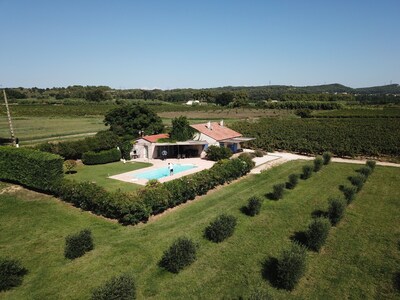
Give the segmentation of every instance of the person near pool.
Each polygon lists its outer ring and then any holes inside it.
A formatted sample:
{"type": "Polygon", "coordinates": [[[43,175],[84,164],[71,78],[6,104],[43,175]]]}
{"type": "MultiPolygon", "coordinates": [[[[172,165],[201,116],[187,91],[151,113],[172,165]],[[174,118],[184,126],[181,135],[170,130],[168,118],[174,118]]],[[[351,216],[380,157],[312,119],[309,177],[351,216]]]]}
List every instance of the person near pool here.
{"type": "Polygon", "coordinates": [[[173,175],[173,164],[172,163],[168,163],[168,167],[170,175],[173,175]]]}

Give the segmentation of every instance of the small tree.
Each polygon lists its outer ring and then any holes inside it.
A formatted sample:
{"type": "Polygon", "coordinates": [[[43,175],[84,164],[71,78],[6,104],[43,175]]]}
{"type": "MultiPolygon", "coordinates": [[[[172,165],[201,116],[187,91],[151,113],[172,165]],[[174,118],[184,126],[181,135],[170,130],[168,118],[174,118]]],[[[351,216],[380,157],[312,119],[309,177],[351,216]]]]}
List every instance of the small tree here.
{"type": "Polygon", "coordinates": [[[64,161],[64,167],[65,169],[67,174],[72,173],[72,171],[77,165],[76,161],[74,160],[68,160],[64,161]]]}
{"type": "Polygon", "coordinates": [[[318,252],[321,248],[324,245],[329,233],[330,227],[331,229],[331,224],[329,220],[325,218],[315,218],[317,219],[313,219],[309,225],[305,235],[306,235],[306,241],[308,248],[318,252]]]}
{"type": "Polygon", "coordinates": [[[0,258],[0,292],[11,289],[11,288],[19,286],[22,282],[23,276],[27,274],[28,270],[23,267],[19,261],[5,258],[0,258]]]}
{"type": "Polygon", "coordinates": [[[364,175],[360,174],[358,174],[358,175],[350,177],[350,180],[351,184],[357,188],[357,192],[359,192],[362,188],[366,180],[366,177],[364,175]]]}
{"type": "Polygon", "coordinates": [[[120,299],[136,299],[136,288],[134,280],[132,276],[127,274],[122,275],[118,276],[112,278],[94,290],[91,297],[92,300],[99,300],[120,299]]]}
{"type": "Polygon", "coordinates": [[[357,188],[353,186],[344,186],[342,189],[342,191],[347,202],[347,204],[350,204],[354,199],[357,192],[357,188]]]}
{"type": "Polygon", "coordinates": [[[313,169],[313,167],[309,165],[304,165],[302,169],[303,173],[301,174],[301,178],[305,180],[311,177],[313,169]]]}
{"type": "Polygon", "coordinates": [[[255,196],[249,198],[247,207],[246,208],[246,214],[250,216],[254,216],[260,213],[262,203],[261,199],[255,196]]]}
{"type": "Polygon", "coordinates": [[[373,171],[370,167],[366,166],[363,167],[358,170],[359,173],[363,175],[367,178],[373,171]]]}
{"type": "Polygon", "coordinates": [[[333,226],[337,225],[344,215],[346,206],[344,200],[340,198],[332,198],[328,200],[329,205],[328,212],[328,216],[330,221],[333,226]]]}
{"type": "Polygon", "coordinates": [[[376,161],[370,160],[369,159],[366,163],[366,166],[370,167],[373,171],[376,165],[376,161]]]}
{"type": "Polygon", "coordinates": [[[211,241],[218,243],[221,242],[232,235],[234,231],[236,224],[236,218],[233,216],[225,214],[220,214],[214,221],[210,223],[210,225],[206,227],[205,232],[205,237],[211,241]]]}
{"type": "Polygon", "coordinates": [[[298,174],[291,174],[290,176],[289,174],[288,181],[287,185],[286,185],[288,189],[294,189],[294,187],[298,184],[299,176],[298,174]]]}
{"type": "Polygon", "coordinates": [[[213,161],[216,161],[229,158],[231,157],[233,153],[232,152],[229,148],[223,147],[214,146],[210,146],[206,151],[206,158],[213,161]]]}
{"type": "Polygon", "coordinates": [[[285,185],[286,184],[281,183],[273,186],[272,198],[276,200],[278,200],[282,198],[283,196],[285,185]]]}
{"type": "Polygon", "coordinates": [[[66,242],[65,246],[64,255],[66,258],[73,259],[83,256],[85,253],[94,249],[93,239],[92,238],[91,231],[87,229],[85,229],[79,232],[80,233],[70,235],[66,237],[66,242]]]}
{"type": "Polygon", "coordinates": [[[324,165],[328,165],[330,162],[332,157],[332,153],[328,152],[324,152],[322,158],[323,156],[323,163],[324,165]]]}
{"type": "Polygon", "coordinates": [[[172,140],[181,141],[186,141],[192,139],[192,138],[194,134],[194,130],[190,125],[186,117],[184,116],[179,116],[181,117],[174,118],[172,121],[172,128],[170,133],[170,137],[172,140]]]}
{"type": "Polygon", "coordinates": [[[301,278],[304,274],[306,270],[306,257],[307,255],[305,247],[297,243],[292,243],[291,247],[283,251],[278,259],[277,266],[277,284],[282,288],[289,290],[293,290],[296,285],[301,278]]]}
{"type": "Polygon", "coordinates": [[[317,156],[314,160],[313,162],[314,166],[314,172],[316,172],[320,171],[324,163],[324,161],[322,157],[321,156],[317,156]]]}
{"type": "Polygon", "coordinates": [[[193,263],[196,259],[196,255],[197,247],[195,243],[190,239],[185,237],[181,237],[175,240],[168,250],[165,251],[162,258],[159,263],[159,265],[170,272],[174,273],[178,273],[187,266],[193,263]]]}

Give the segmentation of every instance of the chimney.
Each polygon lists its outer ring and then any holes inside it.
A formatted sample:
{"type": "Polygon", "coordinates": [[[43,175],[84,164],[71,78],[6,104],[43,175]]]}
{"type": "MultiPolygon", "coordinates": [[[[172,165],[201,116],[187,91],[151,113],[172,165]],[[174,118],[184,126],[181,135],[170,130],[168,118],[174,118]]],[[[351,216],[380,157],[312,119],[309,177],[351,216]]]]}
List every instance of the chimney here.
{"type": "Polygon", "coordinates": [[[211,129],[211,123],[209,120],[206,126],[208,129],[211,129]]]}
{"type": "Polygon", "coordinates": [[[222,119],[219,124],[222,128],[224,125],[224,121],[222,119]]]}

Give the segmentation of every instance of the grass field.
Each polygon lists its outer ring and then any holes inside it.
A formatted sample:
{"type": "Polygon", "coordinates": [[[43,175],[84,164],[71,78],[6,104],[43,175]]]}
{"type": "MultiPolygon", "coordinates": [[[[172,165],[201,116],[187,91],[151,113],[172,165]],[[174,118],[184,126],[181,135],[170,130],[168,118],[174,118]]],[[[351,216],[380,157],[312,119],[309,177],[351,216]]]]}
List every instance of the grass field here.
{"type": "Polygon", "coordinates": [[[94,182],[110,191],[114,191],[119,189],[122,191],[133,191],[143,186],[141,186],[133,183],[129,183],[113,179],[106,178],[115,175],[126,172],[133,171],[138,169],[148,167],[152,165],[149,163],[143,163],[139,162],[129,163],[116,162],[112,163],[97,165],[79,165],[74,169],[77,173],[65,175],[69,178],[78,181],[87,181],[94,182]]]}
{"type": "Polygon", "coordinates": [[[285,164],[258,175],[252,175],[226,187],[220,188],[199,199],[177,208],[145,224],[125,227],[72,207],[51,197],[23,190],[15,193],[0,195],[0,252],[4,255],[19,259],[29,270],[21,286],[11,291],[0,293],[0,299],[87,299],[92,289],[112,276],[126,271],[136,277],[138,299],[213,299],[246,297],[253,288],[267,290],[277,299],[396,299],[399,295],[393,289],[393,275],[400,270],[400,252],[398,248],[400,233],[399,223],[400,211],[399,192],[400,168],[377,167],[353,203],[348,207],[346,215],[338,227],[331,230],[326,244],[320,254],[308,252],[308,270],[296,289],[291,293],[273,288],[261,275],[262,263],[269,256],[276,257],[282,249],[290,244],[290,238],[294,233],[305,229],[313,211],[327,208],[327,197],[339,194],[338,185],[348,183],[347,179],[360,166],[332,163],[306,181],[301,181],[294,191],[286,191],[284,199],[277,201],[265,200],[260,215],[251,218],[241,214],[240,209],[251,195],[262,196],[271,191],[274,184],[284,182],[289,174],[299,173],[304,162],[297,161],[285,164]],[[157,264],[163,252],[173,240],[182,235],[189,236],[199,243],[198,260],[178,275],[169,273],[159,268],[157,264]],[[233,236],[218,245],[203,239],[203,230],[215,216],[223,212],[233,214],[238,218],[237,228],[233,236]],[[94,237],[95,249],[79,259],[69,261],[63,257],[64,237],[83,228],[91,228],[94,237]]]}

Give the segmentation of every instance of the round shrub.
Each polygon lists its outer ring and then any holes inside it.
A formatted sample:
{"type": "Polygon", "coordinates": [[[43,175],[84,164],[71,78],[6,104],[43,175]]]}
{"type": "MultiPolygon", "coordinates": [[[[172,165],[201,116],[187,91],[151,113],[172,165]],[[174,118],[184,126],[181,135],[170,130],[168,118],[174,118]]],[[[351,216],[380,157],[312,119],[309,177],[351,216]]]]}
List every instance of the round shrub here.
{"type": "Polygon", "coordinates": [[[310,178],[312,174],[313,168],[313,167],[309,165],[304,165],[302,169],[303,173],[301,174],[301,178],[305,180],[306,179],[310,178]]]}
{"type": "Polygon", "coordinates": [[[330,221],[333,226],[337,225],[344,215],[346,206],[344,200],[340,198],[332,198],[327,202],[329,203],[328,212],[328,216],[330,221]]]}
{"type": "Polygon", "coordinates": [[[162,258],[159,263],[160,266],[169,271],[173,273],[178,273],[187,266],[193,263],[196,259],[196,253],[197,247],[195,243],[190,239],[185,237],[181,237],[175,240],[168,250],[165,251],[162,258]]]}
{"type": "Polygon", "coordinates": [[[370,167],[373,171],[376,165],[376,161],[370,160],[369,159],[366,163],[366,166],[370,167]]]}
{"type": "Polygon", "coordinates": [[[93,240],[91,235],[91,231],[87,229],[85,229],[79,232],[80,233],[70,235],[66,237],[66,241],[64,253],[64,256],[69,259],[74,259],[82,256],[87,252],[93,250],[94,248],[93,240]]]}
{"type": "Polygon", "coordinates": [[[205,237],[211,241],[218,243],[221,242],[232,235],[234,231],[236,224],[236,218],[233,216],[224,214],[220,214],[214,221],[210,223],[210,225],[206,227],[205,232],[205,237]]]}
{"type": "Polygon", "coordinates": [[[323,163],[324,165],[328,165],[330,162],[332,157],[332,153],[328,152],[324,152],[322,156],[323,158],[323,163]]]}
{"type": "Polygon", "coordinates": [[[330,227],[331,229],[331,224],[329,220],[323,217],[319,218],[313,219],[309,225],[305,235],[306,236],[306,240],[307,246],[308,248],[318,252],[321,248],[324,245],[329,233],[330,227]]]}
{"type": "Polygon", "coordinates": [[[277,184],[273,186],[272,198],[276,200],[281,199],[283,196],[285,185],[286,184],[280,183],[282,184],[277,184]]]}
{"type": "Polygon", "coordinates": [[[136,290],[135,283],[133,277],[127,274],[122,275],[114,277],[97,288],[93,292],[91,298],[93,300],[126,299],[136,299],[136,290]]]}
{"type": "Polygon", "coordinates": [[[317,156],[314,160],[313,162],[314,166],[314,167],[313,171],[316,172],[320,171],[324,163],[324,161],[322,157],[321,156],[317,156]]]}
{"type": "Polygon", "coordinates": [[[358,170],[359,173],[363,175],[367,178],[372,172],[373,171],[370,167],[366,166],[363,167],[358,170]]]}
{"type": "Polygon", "coordinates": [[[287,185],[286,183],[286,187],[289,189],[292,189],[298,184],[299,176],[298,174],[293,174],[289,175],[287,185]]]}
{"type": "Polygon", "coordinates": [[[357,192],[359,192],[362,188],[366,180],[366,177],[364,175],[360,174],[358,174],[358,175],[350,177],[350,180],[351,184],[357,188],[357,192]]]}
{"type": "Polygon", "coordinates": [[[357,192],[357,188],[353,186],[344,186],[342,189],[342,191],[347,202],[347,204],[350,204],[354,199],[357,192]]]}
{"type": "Polygon", "coordinates": [[[276,269],[277,283],[279,287],[289,290],[293,290],[296,285],[301,278],[304,274],[306,270],[306,257],[307,255],[305,247],[297,243],[292,243],[291,247],[283,251],[278,259],[276,269]]]}
{"type": "Polygon", "coordinates": [[[263,157],[265,153],[263,152],[265,151],[259,150],[255,150],[254,153],[256,157],[263,157]]]}
{"type": "Polygon", "coordinates": [[[19,286],[22,282],[23,276],[27,274],[28,270],[23,267],[19,261],[5,258],[0,258],[0,291],[4,291],[19,286]]]}
{"type": "Polygon", "coordinates": [[[260,213],[262,203],[261,199],[255,196],[254,196],[250,198],[249,198],[247,207],[246,208],[246,214],[250,216],[254,216],[260,213]]]}
{"type": "Polygon", "coordinates": [[[224,159],[230,158],[231,157],[233,153],[232,152],[229,148],[223,147],[214,146],[210,146],[206,151],[206,157],[208,160],[217,161],[224,159]]]}

